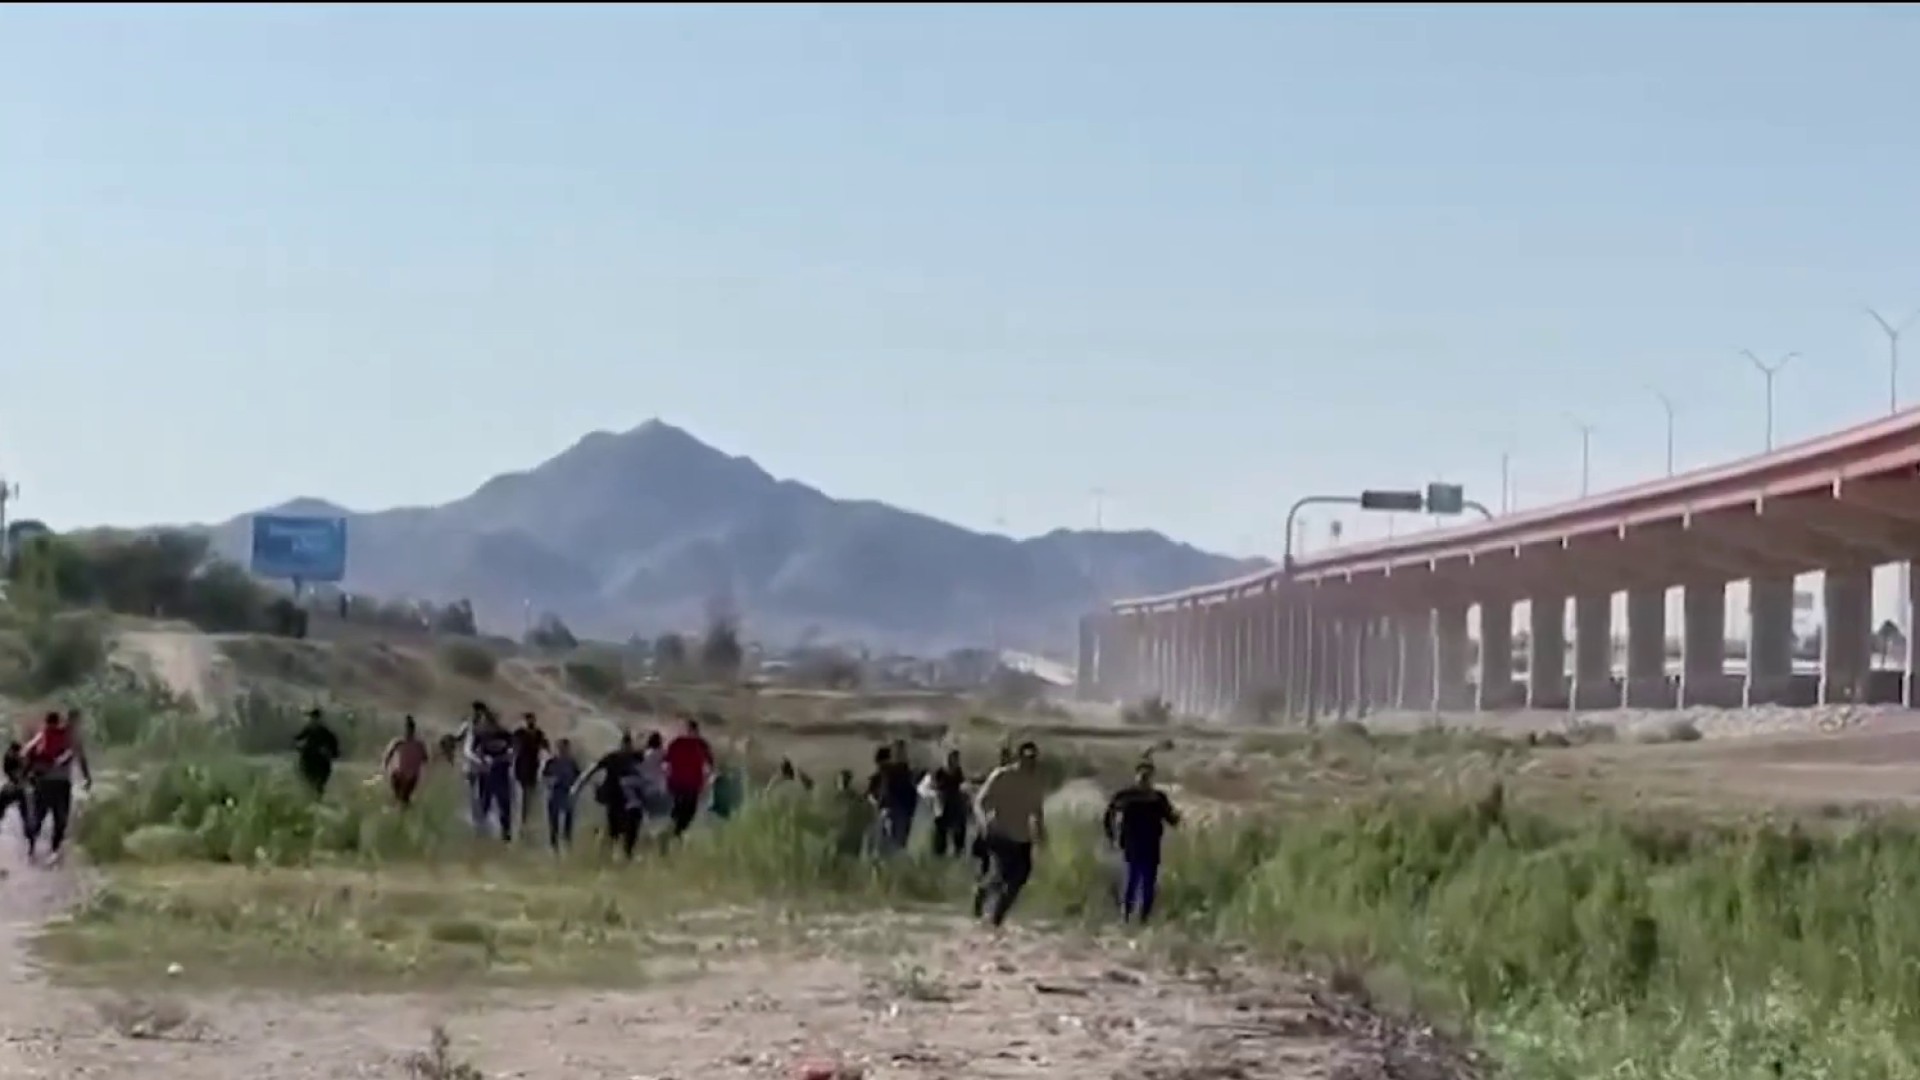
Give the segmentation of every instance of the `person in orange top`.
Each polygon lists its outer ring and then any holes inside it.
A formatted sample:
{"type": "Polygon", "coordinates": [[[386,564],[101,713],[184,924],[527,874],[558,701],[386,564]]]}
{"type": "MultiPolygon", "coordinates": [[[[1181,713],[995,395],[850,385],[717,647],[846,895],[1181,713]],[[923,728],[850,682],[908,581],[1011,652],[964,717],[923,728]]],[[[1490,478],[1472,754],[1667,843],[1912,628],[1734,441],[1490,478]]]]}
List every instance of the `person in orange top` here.
{"type": "Polygon", "coordinates": [[[383,756],[383,767],[396,802],[404,809],[410,805],[430,756],[428,747],[418,734],[415,718],[409,714],[404,720],[402,735],[391,742],[383,756]]]}

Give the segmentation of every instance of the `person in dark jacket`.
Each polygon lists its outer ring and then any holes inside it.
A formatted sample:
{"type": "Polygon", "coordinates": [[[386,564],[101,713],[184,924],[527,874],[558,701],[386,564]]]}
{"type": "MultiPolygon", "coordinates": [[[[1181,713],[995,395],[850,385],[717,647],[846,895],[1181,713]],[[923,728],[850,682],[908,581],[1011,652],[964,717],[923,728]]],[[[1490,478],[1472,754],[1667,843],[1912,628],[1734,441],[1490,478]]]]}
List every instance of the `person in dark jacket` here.
{"type": "Polygon", "coordinates": [[[5,817],[9,809],[16,808],[20,821],[22,835],[26,837],[29,823],[32,819],[25,759],[22,746],[18,740],[9,740],[4,753],[4,774],[0,781],[0,828],[4,827],[5,817]]]}
{"type": "Polygon", "coordinates": [[[1165,828],[1177,825],[1180,819],[1169,798],[1154,783],[1154,767],[1151,761],[1142,761],[1137,767],[1135,784],[1118,792],[1111,800],[1104,815],[1104,829],[1109,840],[1122,854],[1125,870],[1121,899],[1123,921],[1145,923],[1151,914],[1156,896],[1165,828]]]}
{"type": "Polygon", "coordinates": [[[317,797],[324,796],[335,765],[343,752],[337,735],[325,721],[321,710],[315,707],[307,713],[307,722],[296,734],[293,741],[298,772],[317,797]]]}
{"type": "Polygon", "coordinates": [[[935,797],[932,849],[935,856],[961,856],[967,849],[967,837],[970,808],[966,790],[966,779],[959,750],[950,750],[944,765],[932,773],[932,785],[935,797]]]}

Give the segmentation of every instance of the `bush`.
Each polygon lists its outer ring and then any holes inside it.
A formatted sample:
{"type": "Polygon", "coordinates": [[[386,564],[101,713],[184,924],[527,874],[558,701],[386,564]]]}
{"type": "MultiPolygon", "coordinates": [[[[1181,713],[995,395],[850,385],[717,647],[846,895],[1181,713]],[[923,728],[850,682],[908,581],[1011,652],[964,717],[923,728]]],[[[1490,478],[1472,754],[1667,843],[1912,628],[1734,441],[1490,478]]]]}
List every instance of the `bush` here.
{"type": "Polygon", "coordinates": [[[580,693],[594,699],[605,700],[619,696],[626,686],[624,665],[619,654],[603,649],[586,651],[568,660],[563,668],[568,681],[580,693]]]}
{"type": "Polygon", "coordinates": [[[27,629],[25,639],[30,658],[26,689],[33,696],[45,695],[77,685],[103,668],[107,658],[105,630],[99,619],[89,614],[73,613],[36,619],[27,629]]]}
{"type": "Polygon", "coordinates": [[[471,641],[452,641],[441,645],[438,655],[441,665],[452,674],[478,681],[489,681],[496,675],[498,661],[493,652],[484,646],[471,641]]]}
{"type": "Polygon", "coordinates": [[[543,614],[525,636],[525,644],[532,648],[548,651],[567,651],[578,647],[579,642],[568,626],[555,614],[543,614]]]}

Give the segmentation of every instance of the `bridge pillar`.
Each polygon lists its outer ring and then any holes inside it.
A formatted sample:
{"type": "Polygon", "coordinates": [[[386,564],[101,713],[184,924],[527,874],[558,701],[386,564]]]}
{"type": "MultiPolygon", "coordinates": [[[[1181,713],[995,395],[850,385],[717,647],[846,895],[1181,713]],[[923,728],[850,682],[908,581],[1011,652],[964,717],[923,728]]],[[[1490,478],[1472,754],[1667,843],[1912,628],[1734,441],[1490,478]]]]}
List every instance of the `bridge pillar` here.
{"type": "Polygon", "coordinates": [[[1218,717],[1226,698],[1230,672],[1231,648],[1231,619],[1228,605],[1221,603],[1206,609],[1207,629],[1207,673],[1203,685],[1201,715],[1208,718],[1218,717]]]}
{"type": "Polygon", "coordinates": [[[1482,711],[1509,708],[1513,703],[1512,627],[1514,604],[1509,597],[1501,597],[1480,603],[1480,646],[1477,708],[1482,711]]]}
{"type": "Polygon", "coordinates": [[[1426,712],[1437,711],[1435,672],[1434,610],[1424,608],[1395,615],[1395,637],[1398,648],[1398,666],[1394,701],[1399,710],[1426,712]]]}
{"type": "Polygon", "coordinates": [[[1621,696],[1613,681],[1612,598],[1611,593],[1592,593],[1575,597],[1575,675],[1572,706],[1576,709],[1616,708],[1621,704],[1621,696]]]}
{"type": "Polygon", "coordinates": [[[1096,628],[1096,616],[1084,615],[1078,621],[1078,635],[1075,674],[1075,698],[1084,701],[1093,699],[1099,680],[1096,666],[1098,654],[1099,640],[1096,628]]]}
{"type": "MultiPolygon", "coordinates": [[[[1905,628],[1906,638],[1905,673],[1902,683],[1902,702],[1909,708],[1920,708],[1920,633],[1916,633],[1913,624],[1905,628]]],[[[1906,565],[1906,578],[1908,593],[1908,612],[1920,612],[1920,563],[1911,562],[1906,565]]]]}
{"type": "Polygon", "coordinates": [[[1829,568],[1824,574],[1824,622],[1822,633],[1820,704],[1861,703],[1867,702],[1872,653],[1872,567],[1829,568]]]}
{"type": "Polygon", "coordinates": [[[1306,697],[1310,684],[1311,636],[1310,608],[1302,598],[1291,598],[1285,609],[1286,631],[1284,660],[1286,715],[1290,720],[1303,720],[1307,714],[1306,697]]]}
{"type": "Polygon", "coordinates": [[[1475,707],[1475,697],[1469,692],[1468,679],[1471,648],[1468,630],[1468,606],[1458,603],[1446,603],[1435,609],[1433,628],[1435,644],[1434,659],[1435,711],[1466,711],[1475,707]]]}
{"type": "Polygon", "coordinates": [[[1725,673],[1726,631],[1726,586],[1724,582],[1691,582],[1683,586],[1683,622],[1681,704],[1687,707],[1702,705],[1737,707],[1741,702],[1741,685],[1725,673]]]}
{"type": "Polygon", "coordinates": [[[1568,704],[1566,667],[1565,596],[1555,595],[1533,597],[1530,601],[1527,703],[1533,709],[1565,709],[1568,704]]]}
{"type": "Polygon", "coordinates": [[[1367,652],[1365,662],[1366,705],[1369,711],[1386,711],[1394,708],[1399,652],[1395,625],[1388,616],[1376,613],[1367,616],[1367,652]]]}
{"type": "Polygon", "coordinates": [[[1673,707],[1675,703],[1666,668],[1666,590],[1662,588],[1635,588],[1627,593],[1627,668],[1623,692],[1624,704],[1630,708],[1664,709],[1673,707]]]}
{"type": "Polygon", "coordinates": [[[1744,699],[1744,705],[1787,703],[1792,697],[1794,633],[1794,580],[1792,576],[1754,577],[1749,584],[1749,617],[1748,670],[1744,699]]]}
{"type": "Polygon", "coordinates": [[[1323,603],[1314,609],[1313,661],[1310,693],[1308,697],[1308,718],[1312,723],[1337,712],[1339,697],[1338,681],[1340,637],[1337,615],[1323,603]]]}

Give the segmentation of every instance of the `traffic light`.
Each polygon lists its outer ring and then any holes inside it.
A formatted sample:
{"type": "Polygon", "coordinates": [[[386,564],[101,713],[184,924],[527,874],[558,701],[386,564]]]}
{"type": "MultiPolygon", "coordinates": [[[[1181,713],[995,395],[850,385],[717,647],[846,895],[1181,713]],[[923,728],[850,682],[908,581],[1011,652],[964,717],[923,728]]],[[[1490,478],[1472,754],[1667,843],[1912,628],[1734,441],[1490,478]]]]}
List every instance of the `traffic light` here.
{"type": "Polygon", "coordinates": [[[1419,513],[1423,508],[1423,495],[1417,491],[1368,490],[1361,493],[1360,506],[1364,510],[1419,513]]]}
{"type": "Polygon", "coordinates": [[[1457,515],[1464,511],[1464,490],[1461,485],[1435,482],[1427,486],[1425,497],[1425,508],[1428,513],[1436,515],[1457,515]]]}

